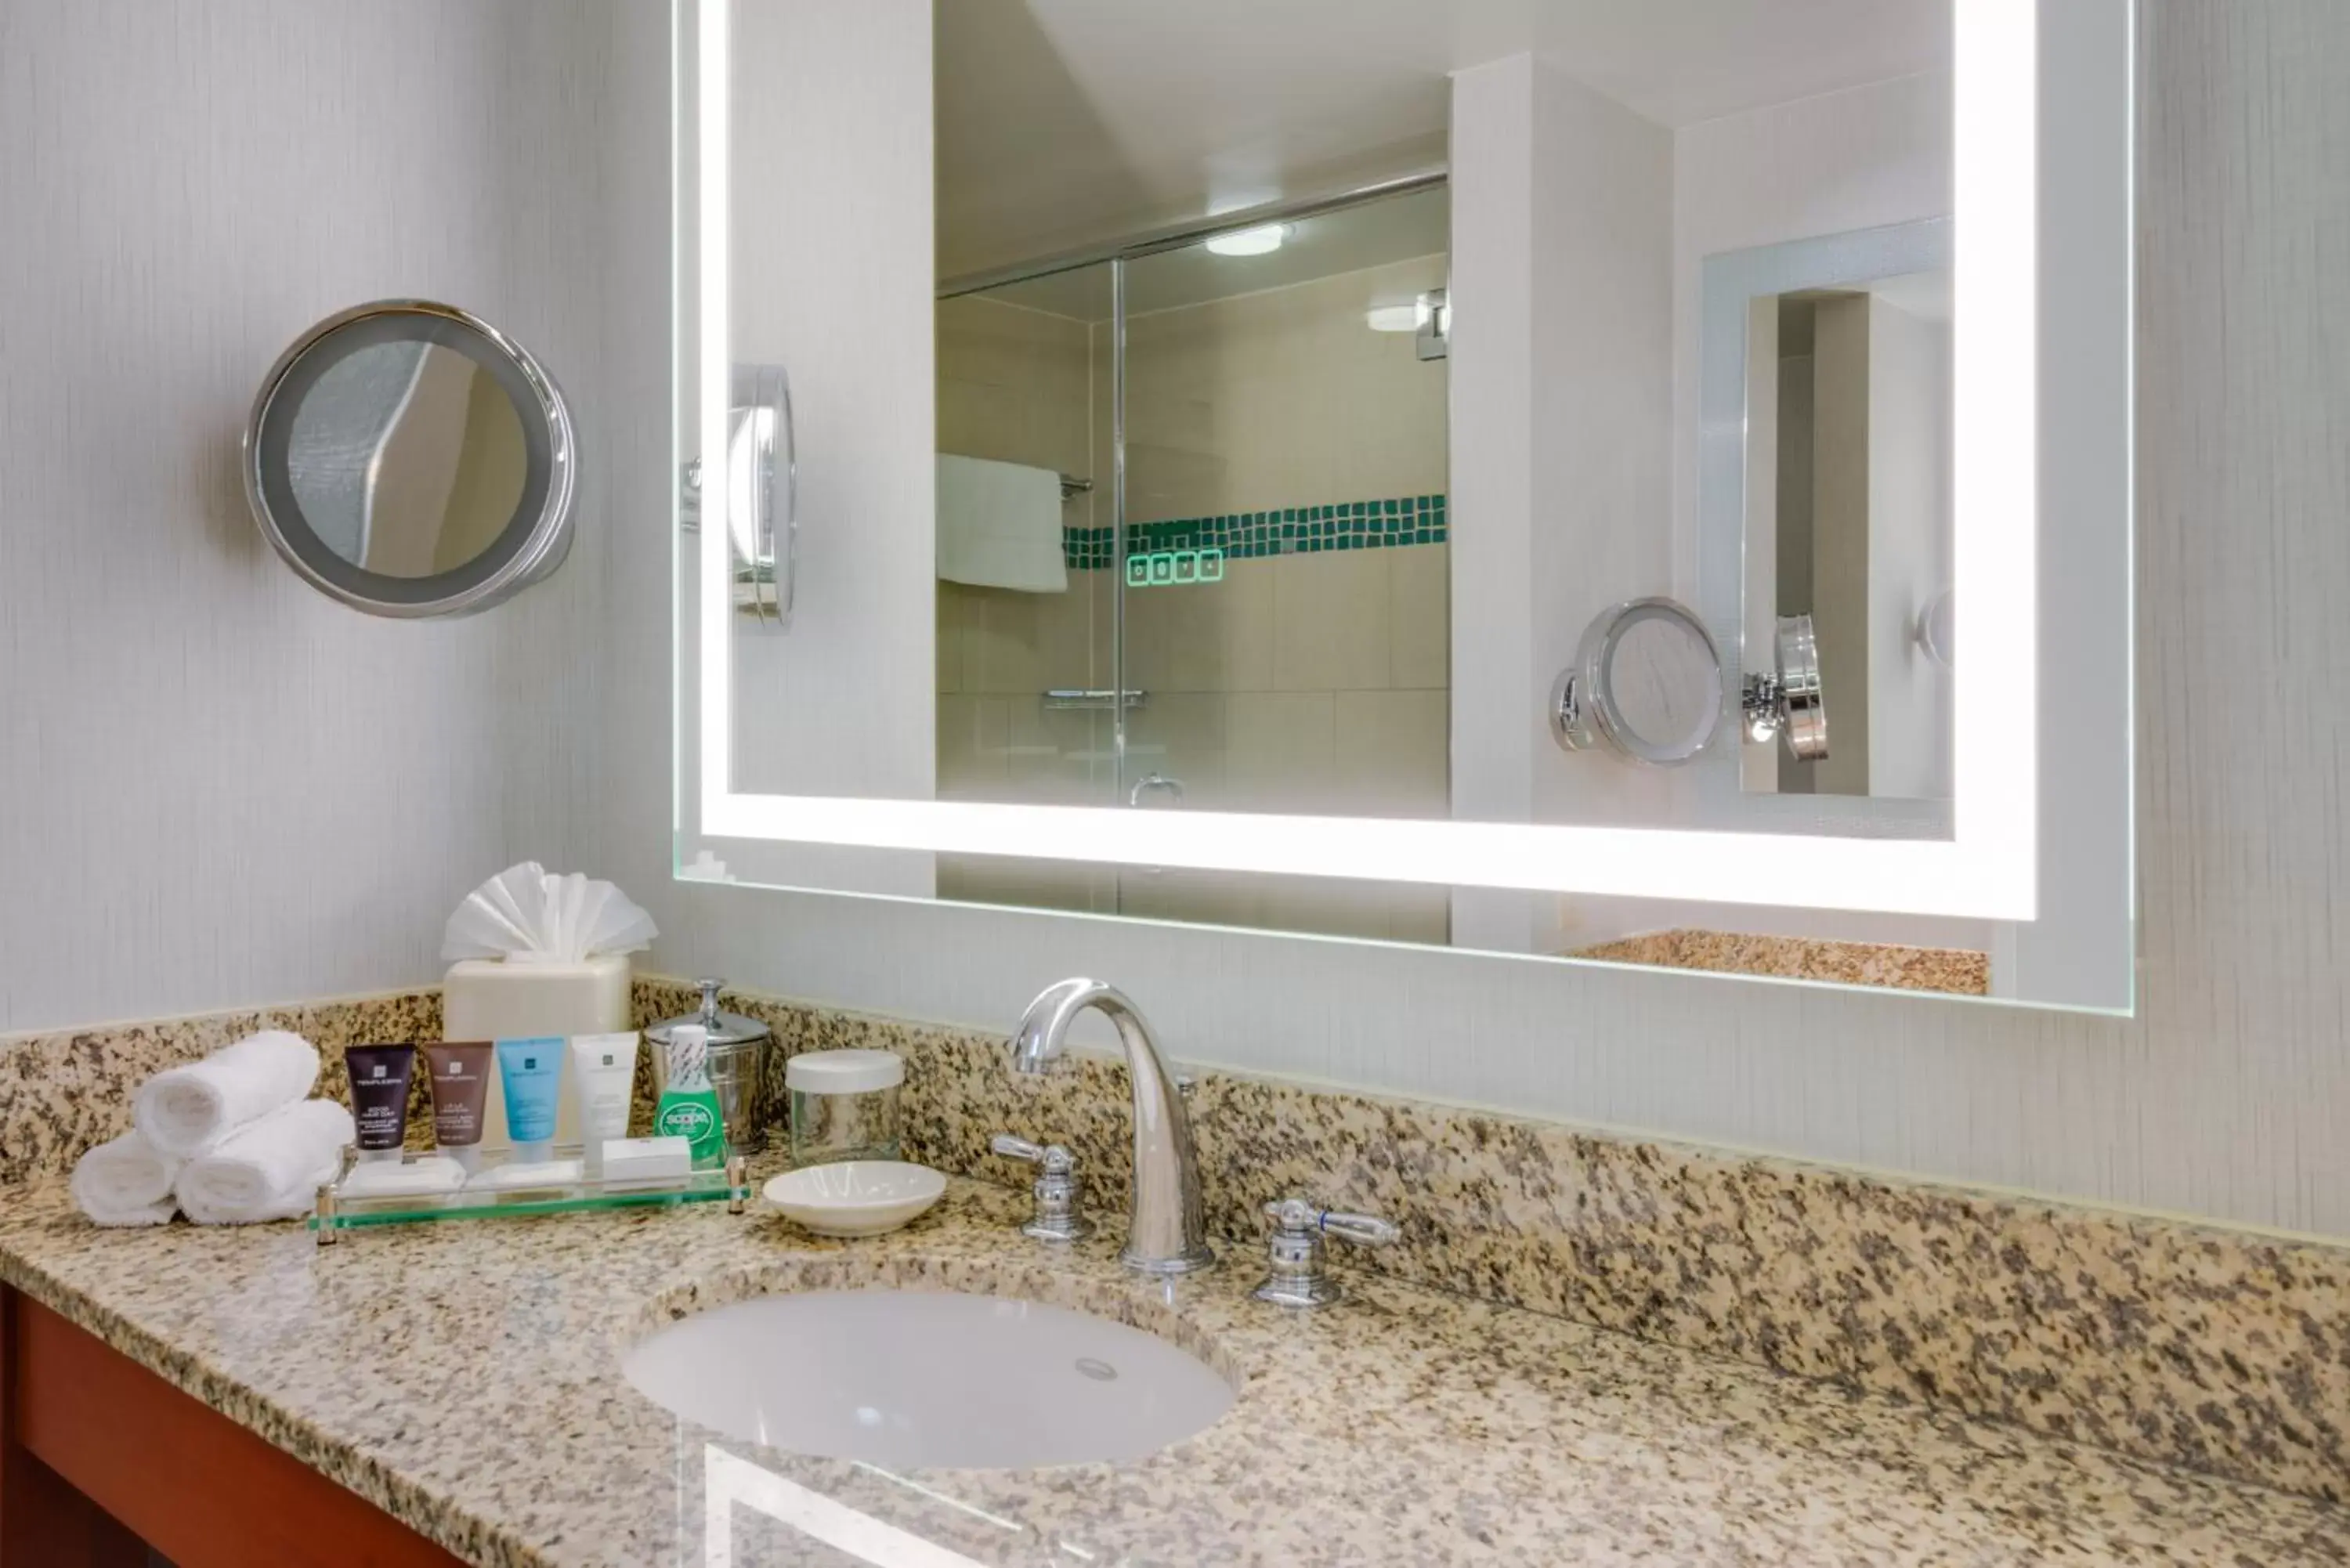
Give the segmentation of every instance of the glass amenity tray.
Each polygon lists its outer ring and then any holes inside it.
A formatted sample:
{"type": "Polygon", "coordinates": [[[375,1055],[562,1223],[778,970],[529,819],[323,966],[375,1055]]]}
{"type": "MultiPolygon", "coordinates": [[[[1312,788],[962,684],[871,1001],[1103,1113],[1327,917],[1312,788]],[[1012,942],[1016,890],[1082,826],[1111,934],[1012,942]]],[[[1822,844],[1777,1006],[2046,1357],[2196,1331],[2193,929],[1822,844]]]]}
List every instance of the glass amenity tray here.
{"type": "MultiPolygon", "coordinates": [[[[466,1186],[452,1191],[429,1193],[352,1193],[345,1189],[358,1163],[356,1147],[346,1147],[336,1178],[318,1189],[308,1226],[320,1246],[335,1243],[342,1231],[363,1227],[462,1220],[500,1218],[724,1200],[729,1213],[743,1213],[752,1192],[745,1157],[729,1156],[723,1169],[697,1169],[672,1180],[649,1182],[640,1178],[610,1183],[592,1176],[524,1187],[466,1186]]],[[[511,1151],[484,1151],[473,1182],[501,1168],[511,1159],[511,1151]]],[[[556,1161],[580,1159],[580,1144],[557,1144],[552,1152],[556,1161]]],[[[432,1154],[410,1152],[402,1159],[403,1167],[432,1154]]]]}

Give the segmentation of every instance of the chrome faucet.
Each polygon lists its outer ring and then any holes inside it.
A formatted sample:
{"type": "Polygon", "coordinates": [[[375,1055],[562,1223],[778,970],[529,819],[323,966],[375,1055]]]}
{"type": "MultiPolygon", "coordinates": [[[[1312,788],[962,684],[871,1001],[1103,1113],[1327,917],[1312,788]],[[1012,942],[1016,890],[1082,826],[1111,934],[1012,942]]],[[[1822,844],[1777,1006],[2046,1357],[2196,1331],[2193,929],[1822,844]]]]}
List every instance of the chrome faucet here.
{"type": "Polygon", "coordinates": [[[1206,1240],[1202,1199],[1194,1149],[1183,1102],[1149,1028],[1131,1001],[1114,987],[1090,979],[1072,978],[1050,986],[1029,1005],[1012,1038],[1014,1065],[1022,1073],[1043,1074],[1063,1053],[1067,1029],[1077,1015],[1089,1008],[1100,1011],[1115,1025],[1126,1055],[1132,1090],[1134,1147],[1130,1225],[1121,1261],[1129,1269],[1150,1274],[1180,1274],[1209,1267],[1215,1257],[1206,1240]]]}

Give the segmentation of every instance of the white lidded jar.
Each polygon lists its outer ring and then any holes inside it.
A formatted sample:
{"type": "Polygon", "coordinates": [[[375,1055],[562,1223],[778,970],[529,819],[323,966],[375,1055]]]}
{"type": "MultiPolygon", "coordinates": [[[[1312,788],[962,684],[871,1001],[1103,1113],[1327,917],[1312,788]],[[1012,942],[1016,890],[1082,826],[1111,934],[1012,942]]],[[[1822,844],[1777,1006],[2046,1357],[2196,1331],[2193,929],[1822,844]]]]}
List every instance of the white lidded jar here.
{"type": "Polygon", "coordinates": [[[796,1166],[854,1160],[899,1160],[901,1155],[899,1096],[904,1075],[904,1061],[893,1053],[876,1050],[835,1050],[800,1054],[788,1059],[785,1067],[792,1161],[796,1166]]]}

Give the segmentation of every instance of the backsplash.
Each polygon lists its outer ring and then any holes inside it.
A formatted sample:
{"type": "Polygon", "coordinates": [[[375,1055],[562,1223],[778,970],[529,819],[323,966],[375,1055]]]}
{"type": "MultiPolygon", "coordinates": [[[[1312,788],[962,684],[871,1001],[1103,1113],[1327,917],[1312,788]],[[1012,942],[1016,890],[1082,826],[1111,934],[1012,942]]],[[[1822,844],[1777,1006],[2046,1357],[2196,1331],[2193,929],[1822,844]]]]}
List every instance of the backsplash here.
{"type": "MultiPolygon", "coordinates": [[[[1179,550],[1221,550],[1227,559],[1245,559],[1325,551],[1448,543],[1447,497],[1441,493],[1396,497],[1132,524],[1128,529],[1128,556],[1179,550]]],[[[1106,526],[1070,526],[1063,528],[1065,565],[1071,570],[1105,568],[1112,565],[1113,530],[1106,526]]]]}
{"type": "MultiPolygon", "coordinates": [[[[65,1171],[85,1151],[130,1129],[130,1096],[146,1078],[166,1068],[192,1061],[261,1029],[284,1029],[302,1035],[320,1049],[321,1075],[314,1095],[348,1102],[348,1084],[340,1047],[356,1043],[437,1041],[442,1035],[441,996],[436,989],[239,1010],[182,1018],[0,1036],[0,1183],[65,1171]]],[[[410,1119],[412,1132],[430,1127],[430,1114],[410,1119]]],[[[421,1074],[416,1083],[417,1103],[430,1103],[421,1074]]]]}
{"type": "MultiPolygon", "coordinates": [[[[1383,1251],[1339,1251],[1333,1262],[1846,1386],[2013,1422],[2057,1437],[2337,1501],[2350,1491],[2350,1249],[1638,1139],[1482,1112],[1203,1071],[1188,1093],[1210,1220],[1228,1269],[1258,1266],[1264,1201],[1291,1193],[1394,1219],[1404,1239],[1383,1251]]],[[[1066,1144],[1078,1156],[1095,1219],[1114,1226],[1127,1205],[1131,1138],[1122,1064],[1087,1055],[1043,1078],[1015,1076],[1003,1035],[858,1014],[782,999],[729,992],[727,1005],[771,1023],[785,1054],[819,1048],[889,1048],[910,1060],[904,1106],[908,1157],[952,1173],[1022,1187],[1029,1171],[984,1152],[998,1130],[1066,1144]]],[[[432,1040],[441,1032],[437,993],[411,992],[0,1039],[0,1180],[61,1173],[81,1151],[128,1127],[128,1095],[146,1075],[270,1025],[306,1033],[328,1059],[318,1093],[346,1095],[338,1046],[359,1040],[432,1040]]],[[[697,996],[685,982],[647,977],[635,985],[639,1023],[689,1011],[697,996]]]]}
{"type": "MultiPolygon", "coordinates": [[[[1211,1224],[1229,1268],[1257,1266],[1264,1201],[1294,1193],[1397,1220],[1403,1241],[1379,1251],[1333,1249],[1336,1262],[1865,1390],[2013,1422],[2054,1436],[2339,1501],[2350,1491],[2350,1249],[1606,1134],[1476,1111],[1202,1071],[1188,1095],[1211,1224]]],[[[1024,1184],[1029,1171],[984,1152],[995,1131],[1066,1144],[1077,1156],[1094,1217],[1113,1224],[1127,1207],[1131,1131],[1122,1064],[1090,1056],[1044,1078],[1014,1075],[1005,1037],[731,992],[727,1005],[770,1023],[785,1049],[888,1048],[907,1055],[907,1157],[953,1173],[1024,1184]]],[[[640,1015],[674,1014],[693,1000],[682,982],[639,981],[640,1015]]]]}

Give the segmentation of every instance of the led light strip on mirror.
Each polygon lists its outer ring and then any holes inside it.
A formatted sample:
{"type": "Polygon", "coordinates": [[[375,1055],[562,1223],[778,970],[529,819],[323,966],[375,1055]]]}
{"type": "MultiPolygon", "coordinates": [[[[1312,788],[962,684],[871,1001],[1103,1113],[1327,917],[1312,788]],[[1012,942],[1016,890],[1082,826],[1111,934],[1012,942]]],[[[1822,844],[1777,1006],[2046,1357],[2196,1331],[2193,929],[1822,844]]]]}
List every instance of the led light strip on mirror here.
{"type": "MultiPolygon", "coordinates": [[[[1955,339],[1953,358],[1954,597],[1968,618],[1968,659],[1954,670],[1953,836],[1937,841],[1462,821],[1335,817],[751,794],[734,790],[726,497],[717,486],[706,497],[699,557],[699,831],[716,837],[1695,900],[2031,920],[2038,913],[2039,504],[2039,193],[2040,0],[1966,0],[1954,6],[1955,339]]],[[[723,451],[731,361],[729,4],[694,6],[696,191],[692,200],[700,449],[723,451]]]]}

